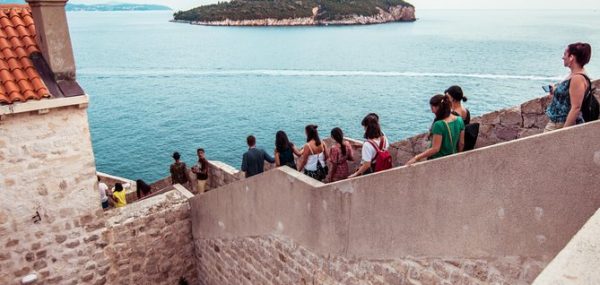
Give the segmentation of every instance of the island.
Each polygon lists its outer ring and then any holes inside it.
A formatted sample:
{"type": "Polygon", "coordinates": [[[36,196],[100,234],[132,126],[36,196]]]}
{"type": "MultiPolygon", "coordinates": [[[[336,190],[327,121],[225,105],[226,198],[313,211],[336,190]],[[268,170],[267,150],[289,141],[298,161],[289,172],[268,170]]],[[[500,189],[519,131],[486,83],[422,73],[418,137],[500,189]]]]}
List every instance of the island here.
{"type": "Polygon", "coordinates": [[[401,0],[356,0],[352,1],[344,0],[233,0],[228,2],[201,6],[185,11],[176,12],[172,21],[202,25],[217,26],[301,26],[324,25],[342,25],[375,24],[391,22],[411,22],[416,20],[414,5],[401,0]]]}

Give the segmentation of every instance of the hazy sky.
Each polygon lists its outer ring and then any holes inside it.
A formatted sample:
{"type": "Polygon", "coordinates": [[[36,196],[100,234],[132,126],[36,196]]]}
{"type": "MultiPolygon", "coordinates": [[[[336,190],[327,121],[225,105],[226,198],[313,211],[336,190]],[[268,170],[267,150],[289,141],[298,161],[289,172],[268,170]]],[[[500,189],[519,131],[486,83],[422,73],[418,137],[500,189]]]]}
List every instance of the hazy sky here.
{"type": "MultiPolygon", "coordinates": [[[[447,0],[407,0],[419,9],[596,9],[600,10],[600,0],[572,0],[568,1],[562,0],[503,0],[499,1],[485,0],[455,0],[451,1],[447,0]],[[564,6],[569,3],[568,7],[564,6]]],[[[72,3],[95,3],[118,2],[161,4],[169,6],[176,10],[187,9],[204,4],[215,3],[219,0],[116,0],[71,0],[72,3]]]]}

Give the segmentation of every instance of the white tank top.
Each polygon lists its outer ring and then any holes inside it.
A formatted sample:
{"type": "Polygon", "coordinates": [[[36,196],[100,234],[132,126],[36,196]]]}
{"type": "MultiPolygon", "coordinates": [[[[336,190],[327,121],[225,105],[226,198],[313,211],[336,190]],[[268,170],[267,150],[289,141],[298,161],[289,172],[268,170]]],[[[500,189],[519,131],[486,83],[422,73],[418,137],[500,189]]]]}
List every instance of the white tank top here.
{"type": "Polygon", "coordinates": [[[309,145],[308,147],[311,153],[312,154],[308,156],[307,162],[304,168],[309,171],[316,171],[317,169],[317,162],[320,162],[323,167],[325,167],[324,152],[324,148],[322,152],[318,154],[314,154],[313,150],[311,149],[309,145]]]}

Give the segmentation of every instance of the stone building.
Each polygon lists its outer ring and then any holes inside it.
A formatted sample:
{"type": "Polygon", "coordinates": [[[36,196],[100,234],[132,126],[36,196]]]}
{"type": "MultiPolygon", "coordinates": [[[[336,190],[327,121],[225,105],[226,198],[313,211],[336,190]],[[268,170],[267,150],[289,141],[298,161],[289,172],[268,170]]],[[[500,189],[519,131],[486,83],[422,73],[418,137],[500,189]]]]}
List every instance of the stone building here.
{"type": "Polygon", "coordinates": [[[14,284],[28,273],[36,272],[39,279],[49,282],[64,280],[66,276],[83,276],[91,256],[100,262],[94,266],[103,267],[106,263],[95,256],[103,250],[82,240],[104,227],[104,220],[95,189],[95,164],[90,139],[87,114],[88,97],[75,81],[75,68],[64,8],[64,1],[30,1],[30,5],[4,5],[0,7],[0,47],[2,55],[0,62],[0,119],[0,192],[3,197],[0,201],[0,284],[14,284]]]}
{"type": "Polygon", "coordinates": [[[65,10],[66,0],[30,0],[27,5],[6,4],[0,7],[0,196],[0,284],[135,284],[144,280],[161,280],[167,284],[173,284],[182,276],[193,282],[196,275],[182,272],[193,272],[192,246],[187,204],[181,203],[188,193],[173,191],[122,211],[115,210],[109,215],[102,210],[99,202],[95,164],[90,137],[87,113],[88,97],[76,81],[76,72],[65,10]],[[161,216],[151,223],[175,235],[183,235],[167,241],[161,233],[143,223],[136,228],[131,222],[134,216],[144,216],[138,220],[154,219],[153,212],[161,216]],[[160,268],[156,257],[169,257],[175,254],[183,256],[180,264],[173,259],[168,263],[179,268],[160,268]],[[130,231],[146,232],[157,239],[145,238],[141,239],[130,231]],[[135,275],[135,271],[143,272],[146,279],[135,275]],[[131,261],[132,257],[139,257],[137,262],[131,261]],[[151,244],[151,249],[147,250],[145,244],[151,244]],[[149,202],[154,207],[146,207],[149,202]]]}

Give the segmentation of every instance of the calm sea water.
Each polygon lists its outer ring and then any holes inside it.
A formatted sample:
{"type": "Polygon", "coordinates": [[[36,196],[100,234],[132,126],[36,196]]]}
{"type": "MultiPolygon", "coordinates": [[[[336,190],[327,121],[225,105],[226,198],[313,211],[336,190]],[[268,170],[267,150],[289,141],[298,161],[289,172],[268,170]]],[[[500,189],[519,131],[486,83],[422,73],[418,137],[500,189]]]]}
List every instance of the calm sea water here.
{"type": "MultiPolygon", "coordinates": [[[[454,84],[462,85],[469,100],[466,105],[476,115],[513,105],[544,94],[540,87],[567,75],[560,58],[567,43],[585,40],[600,49],[600,11],[418,11],[419,20],[414,23],[397,23],[371,26],[262,28],[210,27],[170,23],[171,12],[73,12],[68,15],[77,64],[79,82],[90,95],[89,118],[97,166],[100,171],[135,179],[140,178],[151,181],[167,176],[172,152],[180,151],[187,164],[194,163],[196,147],[205,147],[209,159],[221,160],[239,168],[247,134],[257,135],[259,145],[270,151],[274,148],[274,133],[282,128],[300,146],[304,139],[303,127],[310,122],[318,124],[322,136],[327,136],[331,128],[339,126],[351,137],[361,137],[360,119],[369,111],[380,114],[384,131],[394,141],[426,131],[432,119],[428,106],[429,97],[454,84]]],[[[594,56],[588,69],[593,76],[600,76],[600,58],[594,56]]]]}

